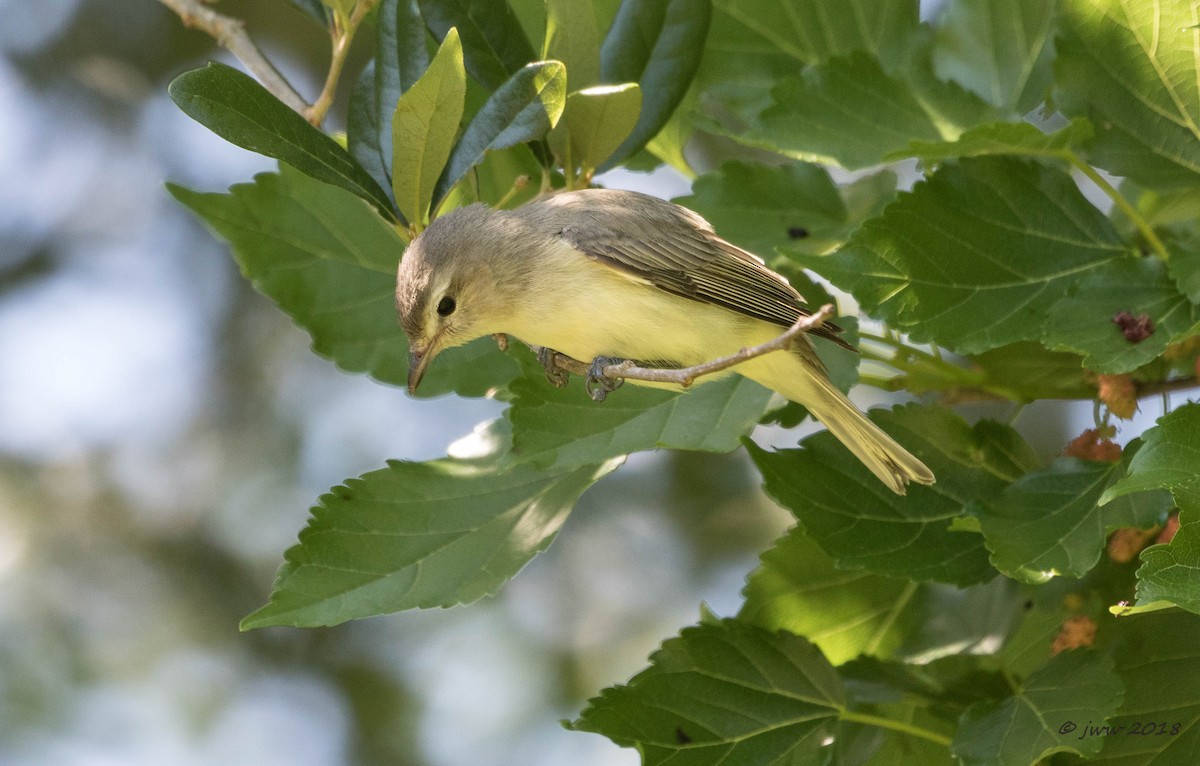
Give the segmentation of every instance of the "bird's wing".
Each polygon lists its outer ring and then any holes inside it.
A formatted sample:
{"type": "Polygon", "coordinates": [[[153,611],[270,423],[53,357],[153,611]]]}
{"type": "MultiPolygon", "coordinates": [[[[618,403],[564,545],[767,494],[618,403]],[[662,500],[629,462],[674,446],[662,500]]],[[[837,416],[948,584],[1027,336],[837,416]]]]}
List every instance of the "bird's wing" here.
{"type": "MultiPolygon", "coordinates": [[[[560,230],[560,236],[587,257],[671,293],[694,300],[714,304],[785,328],[811,313],[798,292],[756,256],[720,238],[703,218],[685,209],[656,198],[625,192],[608,192],[631,205],[605,205],[602,213],[594,213],[597,219],[585,226],[567,225],[560,230]]],[[[852,348],[837,335],[842,329],[828,323],[812,332],[847,348],[852,348]]]]}

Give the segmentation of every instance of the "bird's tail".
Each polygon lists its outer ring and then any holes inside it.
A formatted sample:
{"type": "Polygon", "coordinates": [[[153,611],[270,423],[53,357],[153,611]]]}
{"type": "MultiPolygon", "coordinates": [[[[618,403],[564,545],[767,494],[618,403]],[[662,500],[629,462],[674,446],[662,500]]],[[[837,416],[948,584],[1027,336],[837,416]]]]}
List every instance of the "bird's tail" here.
{"type": "Polygon", "coordinates": [[[935,476],[927,466],[878,427],[861,411],[830,381],[814,352],[810,347],[787,354],[771,354],[759,358],[765,363],[753,372],[747,370],[749,376],[804,406],[876,476],[895,493],[905,495],[908,481],[929,485],[935,483],[935,476]],[[791,360],[799,361],[801,366],[784,363],[791,360]]]}

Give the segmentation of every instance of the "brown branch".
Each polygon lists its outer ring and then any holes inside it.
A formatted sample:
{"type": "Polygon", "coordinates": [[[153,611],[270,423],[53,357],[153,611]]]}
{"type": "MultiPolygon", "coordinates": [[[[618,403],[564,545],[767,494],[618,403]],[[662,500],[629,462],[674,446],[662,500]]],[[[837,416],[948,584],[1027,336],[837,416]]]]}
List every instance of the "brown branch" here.
{"type": "Polygon", "coordinates": [[[310,107],[306,101],[297,93],[278,70],[269,62],[247,34],[241,21],[218,13],[207,7],[199,0],[160,0],[160,2],[175,12],[180,18],[185,26],[200,29],[214,38],[218,44],[230,51],[259,81],[269,91],[290,108],[304,115],[310,107]]]}
{"type": "Polygon", "coordinates": [[[1161,381],[1135,382],[1136,398],[1143,398],[1167,392],[1200,388],[1200,381],[1195,377],[1176,379],[1161,381]]]}
{"type": "MultiPolygon", "coordinates": [[[[795,337],[819,327],[833,316],[834,307],[827,304],[810,316],[801,317],[786,331],[770,341],[748,348],[743,348],[733,354],[690,367],[679,369],[648,368],[640,366],[629,360],[605,366],[602,372],[606,378],[623,379],[673,384],[688,388],[697,378],[727,369],[753,358],[775,351],[788,349],[795,337]]],[[[563,370],[584,376],[588,375],[592,365],[556,352],[554,359],[556,365],[563,370]]],[[[540,347],[533,346],[536,352],[540,347]]]]}

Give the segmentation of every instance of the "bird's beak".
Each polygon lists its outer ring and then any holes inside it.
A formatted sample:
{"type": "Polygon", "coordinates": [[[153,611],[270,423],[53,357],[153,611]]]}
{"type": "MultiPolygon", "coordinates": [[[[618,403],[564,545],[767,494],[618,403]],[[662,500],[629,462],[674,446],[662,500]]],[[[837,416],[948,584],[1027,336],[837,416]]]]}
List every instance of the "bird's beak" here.
{"type": "Polygon", "coordinates": [[[410,394],[415,394],[428,364],[436,353],[430,346],[423,349],[414,346],[409,349],[409,368],[407,382],[407,389],[410,394]]]}

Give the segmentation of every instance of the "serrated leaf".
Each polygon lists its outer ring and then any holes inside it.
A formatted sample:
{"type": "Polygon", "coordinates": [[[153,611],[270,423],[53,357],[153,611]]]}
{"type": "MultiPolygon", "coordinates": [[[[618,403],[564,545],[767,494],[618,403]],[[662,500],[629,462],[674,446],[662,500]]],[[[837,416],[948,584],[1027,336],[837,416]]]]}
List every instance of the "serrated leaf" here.
{"type": "Polygon", "coordinates": [[[1117,731],[1116,736],[1100,737],[1103,747],[1098,756],[1087,763],[1099,766],[1176,766],[1191,763],[1200,749],[1200,685],[1191,680],[1200,677],[1200,642],[1195,641],[1200,632],[1200,617],[1176,610],[1128,618],[1123,623],[1124,632],[1115,653],[1116,672],[1125,686],[1124,701],[1116,717],[1109,720],[1109,727],[1117,731]]]}
{"type": "MultiPolygon", "coordinates": [[[[228,241],[243,273],[313,337],[313,350],[348,371],[366,373],[383,382],[403,386],[407,376],[407,343],[397,321],[394,308],[395,270],[404,245],[393,228],[373,212],[367,204],[345,191],[310,179],[284,166],[279,174],[259,174],[251,184],[234,185],[228,194],[203,194],[175,186],[167,187],[177,200],[203,219],[219,237],[228,241]]],[[[431,396],[453,390],[464,395],[480,396],[516,375],[516,365],[488,338],[443,353],[429,371],[421,393],[431,396]]]]}
{"type": "Polygon", "coordinates": [[[1200,61],[1196,56],[1195,5],[1191,0],[1063,0],[1057,49],[1055,102],[1066,114],[1087,116],[1097,127],[1097,136],[1088,153],[1093,163],[1118,175],[1163,189],[1195,186],[1200,180],[1200,61]]]}
{"type": "Polygon", "coordinates": [[[1119,373],[1133,370],[1161,355],[1169,343],[1184,339],[1200,331],[1200,307],[1190,302],[1177,289],[1169,275],[1167,265],[1155,258],[1125,258],[1110,264],[1106,268],[1081,277],[1073,293],[1060,299],[1048,313],[1044,343],[1053,348],[1083,353],[1086,368],[1099,373],[1119,373]],[[1119,312],[1148,316],[1154,324],[1153,334],[1138,342],[1128,341],[1113,320],[1119,312]]]}
{"type": "Polygon", "coordinates": [[[715,0],[712,26],[700,75],[706,91],[715,94],[723,104],[749,120],[769,103],[769,91],[780,78],[794,74],[801,66],[820,62],[856,51],[865,51],[885,62],[895,62],[907,45],[918,24],[918,3],[912,0],[782,0],[771,13],[764,13],[761,0],[715,0]]]}
{"type": "Polygon", "coordinates": [[[754,427],[765,409],[772,392],[739,375],[696,386],[693,390],[682,393],[629,385],[609,395],[602,404],[590,400],[578,378],[565,388],[553,388],[535,372],[513,381],[508,388],[515,398],[505,416],[513,425],[514,460],[558,468],[595,463],[611,457],[649,449],[666,448],[727,452],[738,448],[741,437],[754,427]]]}
{"type": "Polygon", "coordinates": [[[350,99],[347,127],[347,145],[350,152],[385,190],[392,189],[392,119],[399,97],[416,82],[429,65],[425,26],[415,0],[384,0],[380,4],[376,22],[376,56],[364,69],[350,99]]]}
{"type": "MultiPolygon", "coordinates": [[[[1171,247],[1171,256],[1168,262],[1168,270],[1178,289],[1194,304],[1200,304],[1200,236],[1194,241],[1189,241],[1185,247],[1174,242],[1175,246],[1171,247]]],[[[1200,220],[1199,214],[1194,220],[1200,220]]]]}
{"type": "Polygon", "coordinates": [[[750,444],[747,448],[763,475],[767,493],[798,517],[811,537],[845,569],[864,569],[882,575],[901,575],[917,581],[934,580],[962,585],[981,582],[993,576],[981,535],[950,530],[953,520],[962,516],[968,504],[998,494],[1006,485],[1038,464],[1031,450],[1011,428],[985,420],[973,427],[945,408],[910,405],[889,410],[874,410],[871,419],[931,468],[939,480],[933,487],[912,486],[904,497],[891,493],[827,431],[803,440],[802,449],[768,452],[750,444]]]}
{"type": "Polygon", "coordinates": [[[642,108],[635,128],[600,169],[608,169],[637,152],[664,126],[684,97],[699,66],[712,11],[711,0],[624,0],[601,46],[601,80],[607,84],[638,83],[642,94],[642,108]]]}
{"type": "Polygon", "coordinates": [[[542,59],[563,61],[567,69],[568,92],[573,93],[594,85],[600,78],[600,36],[592,0],[546,0],[546,33],[542,53],[542,59]]]}
{"type": "Polygon", "coordinates": [[[1038,583],[1056,575],[1082,577],[1095,566],[1104,547],[1107,534],[1114,529],[1124,527],[1148,528],[1160,523],[1173,504],[1169,495],[1160,491],[1128,495],[1125,502],[1099,507],[1097,502],[1105,489],[1123,476],[1127,463],[1101,463],[1062,457],[1046,468],[1029,473],[1007,487],[995,502],[985,504],[979,514],[982,530],[996,568],[1010,576],[1038,583]]]}
{"type": "Polygon", "coordinates": [[[913,141],[904,149],[893,152],[885,159],[894,160],[913,157],[926,161],[938,161],[963,157],[998,155],[1060,157],[1066,152],[1088,140],[1094,133],[1091,124],[1085,118],[1076,118],[1065,127],[1053,133],[1044,133],[1033,125],[1025,122],[1010,123],[1006,122],[977,126],[962,133],[956,140],[936,142],[913,141]]]}
{"type": "Polygon", "coordinates": [[[1106,346],[1114,333],[1124,341],[1110,314],[1103,321],[1083,325],[1051,326],[1050,311],[1069,294],[1075,302],[1089,299],[1078,287],[1093,273],[1099,289],[1117,261],[1137,262],[1104,216],[1085,199],[1066,172],[1011,158],[981,157],[942,167],[887,209],[882,217],[864,223],[844,249],[830,257],[797,259],[856,296],[865,309],[920,342],[934,341],[959,353],[977,353],[1018,341],[1048,339],[1053,347],[1059,333],[1070,332],[1073,350],[1106,346]]]}
{"type": "Polygon", "coordinates": [[[754,253],[770,255],[778,248],[799,245],[810,251],[822,252],[841,242],[848,236],[849,214],[837,187],[825,169],[817,165],[799,162],[776,166],[729,160],[717,170],[694,180],[691,195],[672,200],[700,213],[711,222],[721,236],[754,253]]]}
{"type": "Polygon", "coordinates": [[[1026,113],[1041,103],[1052,80],[1053,40],[1057,2],[1053,0],[992,0],[985,2],[958,1],[951,4],[937,26],[936,43],[933,53],[934,70],[940,78],[955,81],[1003,111],[1019,115],[1026,113]]]}
{"type": "Polygon", "coordinates": [[[466,69],[474,80],[490,92],[500,87],[507,79],[537,57],[516,15],[504,0],[419,0],[420,10],[429,28],[439,41],[443,41],[452,28],[460,35],[466,69]]]}
{"type": "Polygon", "coordinates": [[[393,188],[397,206],[408,221],[419,227],[427,221],[436,183],[454,147],[465,104],[466,84],[462,50],[457,31],[451,27],[425,73],[399,99],[392,120],[393,142],[393,188]]]}
{"type": "Polygon", "coordinates": [[[560,471],[539,471],[527,466],[498,469],[494,462],[448,458],[423,463],[389,462],[387,467],[350,480],[322,496],[297,544],[287,551],[268,604],[243,619],[242,630],[279,625],[314,627],[413,608],[446,607],[469,603],[493,593],[533,557],[549,545],[582,491],[616,467],[620,461],[560,471]]]}
{"type": "Polygon", "coordinates": [[[1175,409],[1158,420],[1156,426],[1142,434],[1142,446],[1134,456],[1128,470],[1128,476],[1108,489],[1100,499],[1102,504],[1128,494],[1156,489],[1169,489],[1180,505],[1200,510],[1200,434],[1200,403],[1189,403],[1175,409]]]}
{"type": "Polygon", "coordinates": [[[572,171],[579,167],[585,176],[589,176],[612,155],[633,130],[639,118],[642,102],[641,89],[635,82],[621,85],[592,87],[568,94],[563,119],[550,136],[550,145],[564,166],[570,164],[572,171]]]}
{"type": "Polygon", "coordinates": [[[437,202],[473,167],[482,161],[487,152],[501,150],[526,142],[541,139],[557,122],[563,111],[566,97],[566,69],[561,62],[548,61],[529,64],[519,70],[492,94],[472,119],[454,149],[434,191],[433,200],[437,202]]]}
{"type": "Polygon", "coordinates": [[[783,630],[806,637],[819,647],[831,664],[839,665],[860,655],[887,657],[903,643],[908,632],[924,618],[922,587],[905,579],[884,577],[865,572],[836,569],[833,560],[794,526],[775,546],[764,553],[759,567],[750,574],[743,592],[745,600],[737,618],[768,630],[783,630]]]}
{"type": "Polygon", "coordinates": [[[282,103],[252,78],[233,68],[217,63],[210,63],[203,68],[182,73],[167,87],[171,98],[185,113],[235,145],[279,160],[318,180],[338,186],[373,204],[385,215],[392,216],[392,201],[368,173],[336,142],[282,103]]]}
{"type": "Polygon", "coordinates": [[[1102,737],[1082,737],[1072,728],[1063,730],[1067,723],[1100,722],[1115,715],[1122,699],[1124,685],[1114,672],[1112,659],[1086,650],[1075,650],[1057,655],[1023,682],[1017,695],[998,703],[980,703],[969,708],[964,715],[952,746],[952,752],[966,766],[1026,766],[1054,753],[1071,752],[1086,756],[1097,754],[1103,742],[1102,737]]]}
{"type": "Polygon", "coordinates": [[[697,766],[770,763],[789,766],[809,763],[845,704],[841,683],[835,671],[813,645],[804,639],[787,633],[774,633],[727,619],[716,625],[702,625],[685,629],[679,637],[668,640],[650,657],[651,665],[630,680],[628,685],[605,689],[570,726],[575,730],[601,733],[623,747],[638,747],[645,765],[697,766]]]}
{"type": "MultiPolygon", "coordinates": [[[[1151,546],[1141,552],[1142,566],[1138,569],[1137,604],[1144,605],[1161,601],[1172,603],[1192,613],[1200,614],[1200,520],[1193,520],[1180,526],[1169,543],[1151,546]]],[[[1188,511],[1194,516],[1200,508],[1192,508],[1188,511]]]]}

